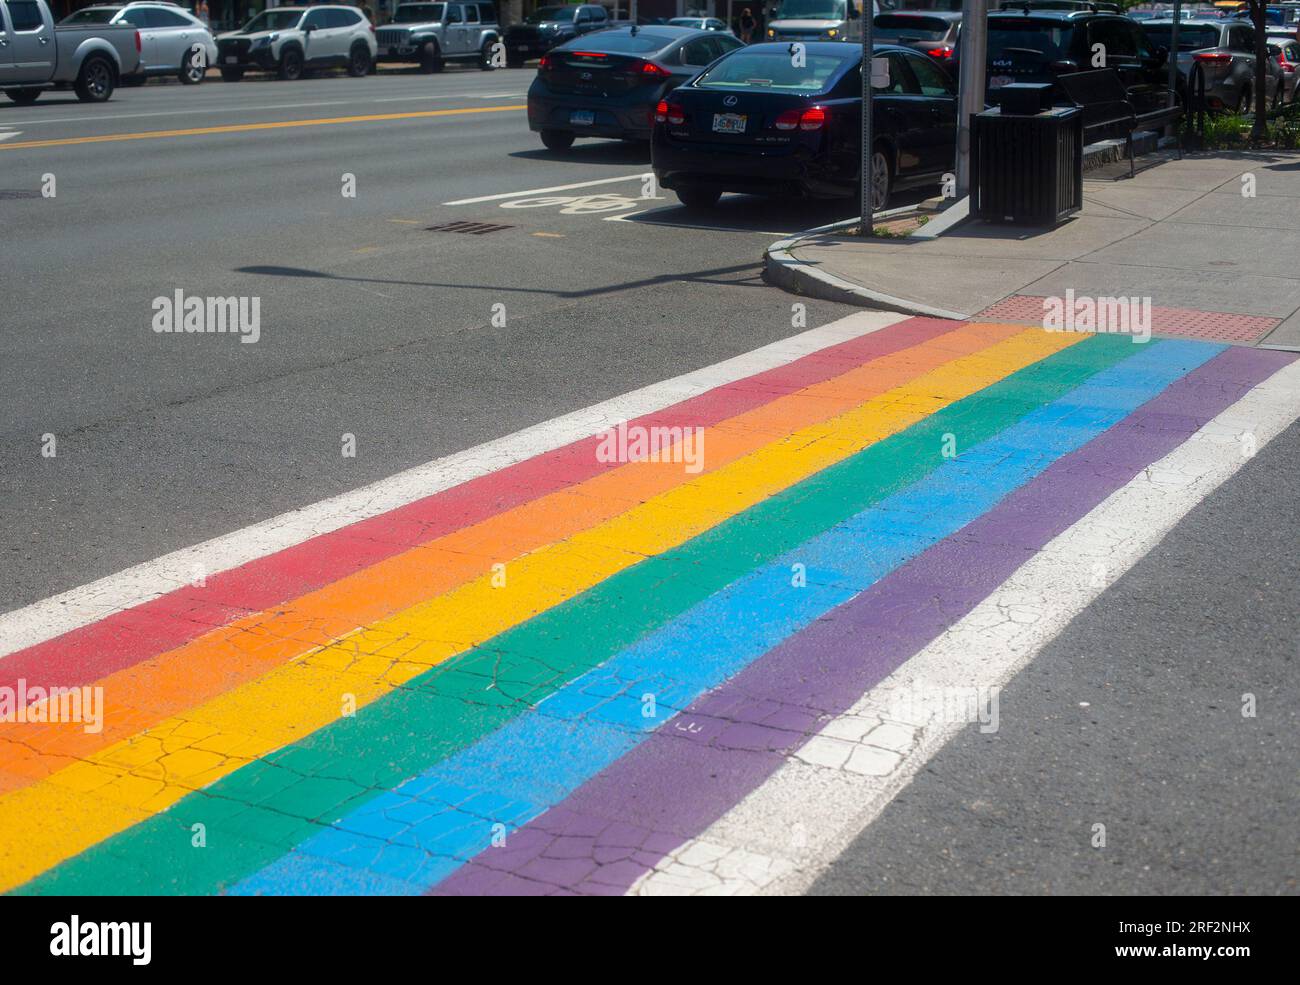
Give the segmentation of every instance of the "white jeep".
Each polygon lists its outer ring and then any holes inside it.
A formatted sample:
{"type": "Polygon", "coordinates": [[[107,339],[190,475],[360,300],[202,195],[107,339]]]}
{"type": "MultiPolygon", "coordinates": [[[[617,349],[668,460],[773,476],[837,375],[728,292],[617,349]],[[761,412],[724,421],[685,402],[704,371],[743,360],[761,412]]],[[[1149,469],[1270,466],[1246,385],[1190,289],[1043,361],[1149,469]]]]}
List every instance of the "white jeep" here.
{"type": "Polygon", "coordinates": [[[239,30],[222,34],[217,37],[218,66],[225,81],[239,81],[249,69],[276,72],[281,79],[294,80],[300,78],[306,70],[327,67],[345,67],[351,76],[364,76],[371,70],[377,52],[373,26],[357,7],[339,5],[307,7],[279,7],[266,10],[252,18],[239,30]]]}

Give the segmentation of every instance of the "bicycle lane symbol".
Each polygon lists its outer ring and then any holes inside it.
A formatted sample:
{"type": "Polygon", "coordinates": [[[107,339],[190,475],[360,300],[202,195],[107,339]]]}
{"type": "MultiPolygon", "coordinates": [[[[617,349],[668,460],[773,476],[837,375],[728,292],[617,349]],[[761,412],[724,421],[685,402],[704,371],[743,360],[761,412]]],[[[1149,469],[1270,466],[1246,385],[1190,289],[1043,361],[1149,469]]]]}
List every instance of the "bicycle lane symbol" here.
{"type": "Polygon", "coordinates": [[[655,201],[657,197],[641,197],[610,193],[572,196],[564,195],[552,195],[513,199],[499,204],[501,208],[557,208],[561,215],[594,215],[618,212],[628,212],[642,208],[655,201]]]}

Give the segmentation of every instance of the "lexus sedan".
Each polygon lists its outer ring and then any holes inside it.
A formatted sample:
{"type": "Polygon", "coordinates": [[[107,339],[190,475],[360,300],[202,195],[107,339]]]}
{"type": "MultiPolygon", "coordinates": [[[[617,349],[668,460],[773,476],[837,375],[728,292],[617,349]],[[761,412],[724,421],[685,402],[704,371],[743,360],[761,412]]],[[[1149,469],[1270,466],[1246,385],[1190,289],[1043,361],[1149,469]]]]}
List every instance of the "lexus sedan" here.
{"type": "MultiPolygon", "coordinates": [[[[653,168],[660,185],[672,189],[687,208],[711,208],[723,192],[820,197],[851,197],[859,191],[861,168],[861,47],[833,42],[809,42],[799,54],[787,42],[756,44],[733,51],[687,84],[666,95],[657,107],[651,148],[653,168]]],[[[894,189],[936,183],[956,165],[956,86],[935,60],[911,47],[875,45],[875,57],[885,59],[889,72],[873,90],[872,207],[885,208],[894,189]]]]}
{"type": "Polygon", "coordinates": [[[640,27],[634,26],[606,30],[565,43],[544,55],[527,97],[529,125],[548,149],[559,151],[569,148],[577,137],[594,137],[634,140],[649,140],[656,105],[666,95],[729,51],[742,47],[742,41],[728,34],[667,26],[640,27]]]}

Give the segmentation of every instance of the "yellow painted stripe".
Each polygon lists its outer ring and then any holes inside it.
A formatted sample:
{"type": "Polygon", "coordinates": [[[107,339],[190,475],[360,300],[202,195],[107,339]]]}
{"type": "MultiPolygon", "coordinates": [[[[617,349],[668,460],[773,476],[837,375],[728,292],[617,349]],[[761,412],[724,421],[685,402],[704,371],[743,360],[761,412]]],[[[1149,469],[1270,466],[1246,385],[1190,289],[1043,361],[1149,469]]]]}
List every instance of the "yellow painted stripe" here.
{"type": "Polygon", "coordinates": [[[377,114],[343,117],[228,125],[208,127],[100,135],[5,143],[0,143],[0,150],[9,150],[137,140],[142,140],[330,125],[466,115],[525,110],[527,105],[497,105],[492,106],[385,114],[377,114]]]}
{"type": "Polygon", "coordinates": [[[11,889],[59,862],[148,817],[257,758],[300,739],[340,717],[346,702],[362,707],[441,662],[585,590],[648,555],[668,550],[764,499],[1024,367],[1080,341],[1085,336],[1029,329],[978,353],[955,360],[831,420],[804,428],[724,467],[653,498],[606,523],[510,562],[504,588],[494,588],[492,573],[350,635],[131,738],[115,744],[36,783],[0,797],[0,844],[23,847],[7,856],[0,890],[11,889]]]}

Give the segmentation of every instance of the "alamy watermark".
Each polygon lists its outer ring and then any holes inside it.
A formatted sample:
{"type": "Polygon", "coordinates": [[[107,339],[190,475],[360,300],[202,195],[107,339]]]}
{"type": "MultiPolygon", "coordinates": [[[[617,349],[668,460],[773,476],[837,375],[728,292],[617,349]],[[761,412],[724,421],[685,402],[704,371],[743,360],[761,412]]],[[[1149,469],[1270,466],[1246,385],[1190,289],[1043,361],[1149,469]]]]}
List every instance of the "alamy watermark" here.
{"type": "Polygon", "coordinates": [[[1000,717],[999,706],[1000,686],[932,686],[919,684],[895,691],[887,705],[889,716],[903,722],[918,724],[979,724],[981,733],[995,733],[999,730],[1000,717]]]}
{"type": "Polygon", "coordinates": [[[52,723],[80,723],[87,734],[99,734],[103,727],[103,688],[87,686],[73,687],[55,686],[49,687],[29,686],[25,679],[19,678],[16,686],[0,686],[0,724],[52,723]]]}
{"type": "Polygon", "coordinates": [[[704,463],[704,427],[646,427],[622,421],[599,435],[599,442],[596,449],[596,460],[603,463],[622,463],[639,461],[682,464],[687,473],[696,474],[702,471],[704,463]]]}
{"type": "Polygon", "coordinates": [[[1104,297],[1076,296],[1074,289],[1067,289],[1064,297],[1043,297],[1043,327],[1050,331],[1132,334],[1134,343],[1145,343],[1151,338],[1151,299],[1147,297],[1104,297]]]}
{"type": "Polygon", "coordinates": [[[179,287],[171,297],[162,296],[152,299],[153,315],[152,326],[154,333],[222,333],[239,334],[241,343],[256,343],[260,337],[260,297],[235,296],[217,297],[185,296],[179,287]]]}

